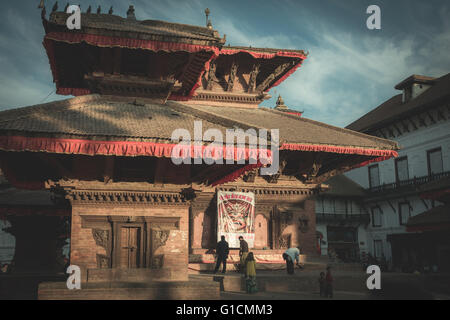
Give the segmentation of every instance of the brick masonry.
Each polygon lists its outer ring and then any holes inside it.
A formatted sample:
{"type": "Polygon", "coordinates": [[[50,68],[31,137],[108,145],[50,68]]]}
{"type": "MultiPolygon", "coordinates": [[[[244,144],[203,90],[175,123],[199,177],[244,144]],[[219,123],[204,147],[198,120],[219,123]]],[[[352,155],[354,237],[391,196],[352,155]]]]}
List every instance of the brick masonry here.
{"type": "Polygon", "coordinates": [[[70,261],[72,265],[78,265],[81,269],[83,281],[87,280],[88,269],[97,269],[97,254],[106,254],[105,249],[97,245],[94,239],[91,228],[86,228],[82,226],[82,216],[90,215],[95,216],[121,216],[144,217],[171,217],[180,218],[179,223],[178,230],[170,230],[168,239],[163,246],[158,249],[156,253],[164,255],[164,264],[158,273],[165,277],[170,276],[170,280],[187,280],[188,254],[188,216],[189,208],[187,205],[173,206],[168,205],[156,206],[106,206],[102,207],[90,206],[80,206],[74,205],[72,211],[71,250],[70,261]]]}

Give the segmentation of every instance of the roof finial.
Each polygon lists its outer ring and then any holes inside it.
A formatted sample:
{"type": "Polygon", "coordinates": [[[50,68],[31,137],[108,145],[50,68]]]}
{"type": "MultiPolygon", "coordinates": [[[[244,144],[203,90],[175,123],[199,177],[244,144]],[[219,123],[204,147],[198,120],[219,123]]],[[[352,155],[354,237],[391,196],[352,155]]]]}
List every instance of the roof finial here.
{"type": "Polygon", "coordinates": [[[113,14],[113,6],[111,6],[108,13],[111,15],[113,14]]]}
{"type": "Polygon", "coordinates": [[[52,13],[53,12],[57,11],[58,7],[58,1],[56,1],[52,9],[52,13]]]}
{"type": "Polygon", "coordinates": [[[86,12],[89,14],[90,14],[92,9],[90,4],[86,12]]]}
{"type": "Polygon", "coordinates": [[[69,3],[67,3],[64,9],[64,12],[67,13],[67,10],[69,6],[69,3]]]}
{"type": "Polygon", "coordinates": [[[41,0],[38,6],[38,9],[43,9],[45,5],[44,2],[44,0],[41,0]]]}
{"type": "Polygon", "coordinates": [[[204,12],[205,12],[206,18],[206,26],[208,26],[209,18],[208,20],[210,12],[209,8],[206,8],[204,12]]]}
{"type": "Polygon", "coordinates": [[[97,9],[97,14],[101,14],[101,6],[99,5],[97,9]]]}
{"type": "Polygon", "coordinates": [[[279,95],[276,102],[276,107],[274,108],[279,109],[286,109],[287,107],[284,103],[283,99],[282,99],[281,95],[279,95]]]}
{"type": "Polygon", "coordinates": [[[136,20],[135,14],[135,10],[133,5],[130,5],[128,10],[127,13],[127,19],[136,20]]]}

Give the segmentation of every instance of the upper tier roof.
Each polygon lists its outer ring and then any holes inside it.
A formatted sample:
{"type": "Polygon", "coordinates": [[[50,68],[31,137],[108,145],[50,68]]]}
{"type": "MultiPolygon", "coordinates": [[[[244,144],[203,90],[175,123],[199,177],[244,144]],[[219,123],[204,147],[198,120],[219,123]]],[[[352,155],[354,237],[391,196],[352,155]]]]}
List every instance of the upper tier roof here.
{"type": "MultiPolygon", "coordinates": [[[[204,27],[154,20],[144,20],[140,21],[121,17],[117,15],[109,14],[81,13],[81,30],[73,31],[83,33],[107,36],[133,38],[143,40],[170,41],[175,42],[180,42],[192,44],[213,45],[220,45],[224,43],[224,40],[220,38],[219,33],[215,30],[204,27]]],[[[66,26],[67,19],[70,15],[64,12],[51,12],[48,23],[44,23],[47,33],[51,32],[64,31],[69,32],[66,26]]]]}
{"type": "Polygon", "coordinates": [[[444,101],[448,101],[450,97],[450,73],[434,80],[433,78],[434,83],[430,88],[418,96],[405,103],[402,103],[402,93],[391,98],[349,125],[346,128],[357,131],[364,132],[370,132],[377,129],[382,128],[390,123],[411,115],[425,110],[428,108],[436,106],[444,101]]]}

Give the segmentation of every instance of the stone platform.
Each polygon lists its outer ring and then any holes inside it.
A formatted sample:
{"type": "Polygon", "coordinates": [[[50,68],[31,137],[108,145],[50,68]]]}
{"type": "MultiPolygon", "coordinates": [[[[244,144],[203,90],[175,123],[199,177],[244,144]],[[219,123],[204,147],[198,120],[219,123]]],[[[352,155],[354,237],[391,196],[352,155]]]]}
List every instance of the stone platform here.
{"type": "Polygon", "coordinates": [[[204,279],[199,278],[186,281],[158,282],[154,281],[148,282],[96,282],[82,283],[80,290],[68,290],[65,282],[54,282],[40,283],[38,291],[38,299],[41,300],[216,300],[220,299],[220,283],[204,279]]]}

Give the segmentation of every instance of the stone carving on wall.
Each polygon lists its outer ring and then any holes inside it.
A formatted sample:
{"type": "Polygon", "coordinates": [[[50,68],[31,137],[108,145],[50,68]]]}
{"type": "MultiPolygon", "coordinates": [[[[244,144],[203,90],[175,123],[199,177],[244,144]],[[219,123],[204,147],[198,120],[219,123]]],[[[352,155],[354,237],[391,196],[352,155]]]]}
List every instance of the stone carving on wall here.
{"type": "Polygon", "coordinates": [[[108,230],[96,229],[92,229],[92,234],[97,245],[102,247],[106,249],[109,247],[109,232],[108,230]]]}
{"type": "Polygon", "coordinates": [[[165,245],[169,237],[170,231],[171,230],[152,229],[152,249],[151,268],[154,269],[159,269],[163,267],[164,263],[164,254],[160,254],[156,255],[155,252],[156,254],[157,249],[165,245]]]}
{"type": "Polygon", "coordinates": [[[97,254],[96,257],[97,263],[97,267],[101,269],[105,269],[110,268],[110,257],[107,256],[102,254],[97,254]]]}

